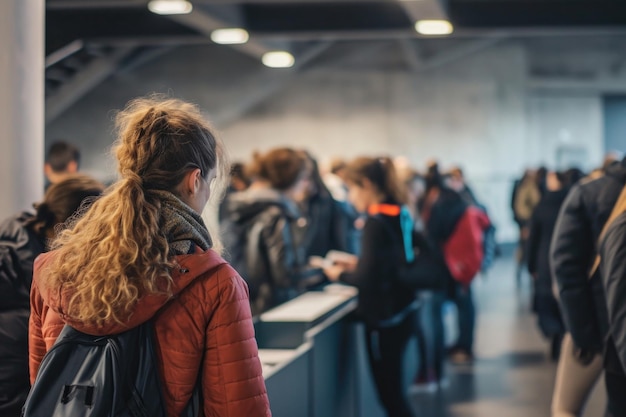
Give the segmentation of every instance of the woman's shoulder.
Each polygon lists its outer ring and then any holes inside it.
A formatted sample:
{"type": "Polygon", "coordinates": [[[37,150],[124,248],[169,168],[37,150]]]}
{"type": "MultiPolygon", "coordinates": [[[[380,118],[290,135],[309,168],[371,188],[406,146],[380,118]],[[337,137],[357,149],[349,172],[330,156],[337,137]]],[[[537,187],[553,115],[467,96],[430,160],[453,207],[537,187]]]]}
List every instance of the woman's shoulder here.
{"type": "Polygon", "coordinates": [[[213,250],[208,250],[204,252],[177,257],[178,267],[182,272],[181,276],[188,274],[190,278],[188,283],[181,281],[179,276],[175,281],[176,285],[183,286],[192,286],[195,282],[205,290],[218,292],[232,286],[239,287],[243,280],[237,271],[217,252],[213,250]]]}

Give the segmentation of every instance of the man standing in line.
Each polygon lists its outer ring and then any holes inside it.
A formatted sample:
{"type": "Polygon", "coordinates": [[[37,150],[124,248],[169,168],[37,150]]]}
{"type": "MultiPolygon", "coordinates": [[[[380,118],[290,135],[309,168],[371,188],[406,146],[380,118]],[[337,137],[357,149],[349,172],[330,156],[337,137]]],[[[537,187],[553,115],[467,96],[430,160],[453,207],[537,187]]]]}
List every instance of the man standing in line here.
{"type": "Polygon", "coordinates": [[[63,180],[69,175],[76,173],[79,169],[80,153],[77,147],[64,141],[55,141],[50,147],[46,155],[44,169],[47,180],[47,186],[57,183],[63,180]]]}

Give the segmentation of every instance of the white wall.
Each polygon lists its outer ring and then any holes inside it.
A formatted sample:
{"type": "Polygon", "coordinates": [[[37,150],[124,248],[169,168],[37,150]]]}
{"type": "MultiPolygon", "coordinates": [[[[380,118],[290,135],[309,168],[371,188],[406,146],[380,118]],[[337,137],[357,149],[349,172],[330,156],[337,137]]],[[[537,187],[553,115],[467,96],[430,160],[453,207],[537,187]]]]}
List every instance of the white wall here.
{"type": "Polygon", "coordinates": [[[222,48],[203,46],[181,48],[131,72],[119,74],[107,81],[48,126],[47,140],[59,137],[77,138],[85,154],[84,166],[100,177],[111,176],[113,171],[111,160],[100,155],[112,142],[110,109],[119,108],[132,97],[156,90],[197,102],[220,126],[222,135],[234,158],[246,160],[253,151],[284,145],[308,148],[320,158],[339,156],[347,158],[363,154],[406,155],[419,169],[429,158],[438,158],[444,166],[461,164],[480,198],[487,204],[498,226],[500,240],[516,240],[516,229],[512,223],[509,205],[512,182],[526,166],[555,165],[557,148],[564,145],[581,149],[587,158],[584,169],[600,164],[602,149],[602,111],[600,95],[574,96],[530,93],[527,87],[528,59],[524,44],[508,41],[425,72],[415,72],[397,65],[387,70],[366,63],[376,60],[366,43],[354,43],[351,56],[360,66],[353,68],[333,64],[332,54],[280,86],[285,72],[267,70],[248,58],[222,48]],[[229,123],[241,103],[246,105],[262,102],[236,121],[229,123]]]}

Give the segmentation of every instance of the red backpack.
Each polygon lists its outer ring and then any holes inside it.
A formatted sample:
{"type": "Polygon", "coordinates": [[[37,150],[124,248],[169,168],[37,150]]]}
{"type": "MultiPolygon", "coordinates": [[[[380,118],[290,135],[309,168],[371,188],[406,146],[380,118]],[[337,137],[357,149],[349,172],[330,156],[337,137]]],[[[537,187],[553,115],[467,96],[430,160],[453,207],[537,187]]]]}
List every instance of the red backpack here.
{"type": "Polygon", "coordinates": [[[444,259],[453,278],[458,282],[464,285],[469,285],[473,279],[480,271],[484,255],[484,247],[483,243],[484,235],[484,231],[489,227],[490,223],[488,216],[481,210],[475,206],[471,206],[466,209],[461,217],[458,221],[451,235],[443,246],[444,259]]]}

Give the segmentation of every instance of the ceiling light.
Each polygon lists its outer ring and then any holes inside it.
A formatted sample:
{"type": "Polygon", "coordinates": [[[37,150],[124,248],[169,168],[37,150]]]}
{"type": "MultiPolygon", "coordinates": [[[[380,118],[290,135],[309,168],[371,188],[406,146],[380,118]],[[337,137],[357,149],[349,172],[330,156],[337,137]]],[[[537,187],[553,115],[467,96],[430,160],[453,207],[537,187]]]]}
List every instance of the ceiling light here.
{"type": "Polygon", "coordinates": [[[295,61],[294,57],[289,52],[281,51],[274,51],[272,52],[268,52],[263,55],[262,60],[263,64],[269,67],[274,68],[286,68],[294,66],[295,61]]]}
{"type": "Polygon", "coordinates": [[[148,8],[151,12],[162,15],[189,14],[193,9],[192,5],[189,1],[183,0],[153,0],[148,3],[148,8]]]}
{"type": "Polygon", "coordinates": [[[226,29],[220,29],[214,30],[211,34],[211,40],[216,43],[221,44],[242,44],[246,43],[249,39],[249,34],[245,29],[235,28],[228,28],[226,29]]]}
{"type": "Polygon", "coordinates": [[[444,20],[420,20],[415,24],[415,28],[418,33],[425,35],[447,35],[453,33],[453,28],[452,24],[448,21],[444,20]]]}

